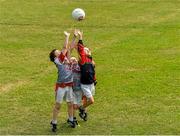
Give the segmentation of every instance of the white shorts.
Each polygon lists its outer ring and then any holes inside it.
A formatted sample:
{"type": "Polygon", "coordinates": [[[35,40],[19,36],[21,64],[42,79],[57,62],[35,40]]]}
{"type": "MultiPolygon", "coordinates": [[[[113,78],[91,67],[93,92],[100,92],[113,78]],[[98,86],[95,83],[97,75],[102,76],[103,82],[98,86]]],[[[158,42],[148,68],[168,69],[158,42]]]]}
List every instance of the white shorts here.
{"type": "Polygon", "coordinates": [[[81,105],[82,98],[82,94],[83,94],[82,90],[77,90],[79,91],[73,91],[74,96],[74,100],[73,104],[75,104],[79,106],[81,105]]]}
{"type": "Polygon", "coordinates": [[[95,96],[95,88],[94,83],[93,83],[89,85],[81,84],[81,88],[83,92],[83,93],[87,98],[91,98],[94,94],[95,96]]]}
{"type": "Polygon", "coordinates": [[[62,103],[64,99],[66,102],[73,102],[73,92],[72,87],[66,86],[68,87],[60,88],[62,87],[58,87],[56,94],[56,102],[61,103],[62,103]]]}

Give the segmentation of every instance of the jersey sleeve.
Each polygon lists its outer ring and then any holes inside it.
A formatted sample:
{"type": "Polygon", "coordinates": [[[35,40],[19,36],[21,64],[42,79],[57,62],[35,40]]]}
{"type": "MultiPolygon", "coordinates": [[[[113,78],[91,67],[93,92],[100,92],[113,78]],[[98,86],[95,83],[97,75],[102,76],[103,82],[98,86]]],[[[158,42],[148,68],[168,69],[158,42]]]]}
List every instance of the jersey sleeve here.
{"type": "Polygon", "coordinates": [[[81,62],[79,63],[84,64],[86,59],[86,55],[84,50],[84,46],[82,40],[79,40],[78,45],[78,52],[80,56],[81,60],[81,62]]]}
{"type": "Polygon", "coordinates": [[[65,57],[65,56],[61,51],[61,53],[58,57],[59,61],[62,62],[64,61],[65,57]]]}

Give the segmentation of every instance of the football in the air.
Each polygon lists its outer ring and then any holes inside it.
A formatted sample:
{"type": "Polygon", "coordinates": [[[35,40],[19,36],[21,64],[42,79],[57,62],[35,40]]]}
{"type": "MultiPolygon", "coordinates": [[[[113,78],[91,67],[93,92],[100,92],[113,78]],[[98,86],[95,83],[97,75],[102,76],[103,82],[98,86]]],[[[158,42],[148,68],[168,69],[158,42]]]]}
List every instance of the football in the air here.
{"type": "Polygon", "coordinates": [[[85,19],[85,13],[83,9],[77,8],[72,11],[72,16],[75,20],[80,21],[85,19]]]}

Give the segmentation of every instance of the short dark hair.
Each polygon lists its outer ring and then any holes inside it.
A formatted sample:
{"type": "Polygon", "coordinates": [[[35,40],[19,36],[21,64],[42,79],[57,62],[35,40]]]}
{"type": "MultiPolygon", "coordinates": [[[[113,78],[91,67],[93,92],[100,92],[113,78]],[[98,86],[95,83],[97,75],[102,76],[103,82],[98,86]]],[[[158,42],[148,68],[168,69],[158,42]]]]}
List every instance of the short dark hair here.
{"type": "Polygon", "coordinates": [[[53,49],[49,54],[50,61],[54,62],[54,60],[56,56],[55,55],[55,51],[58,49],[53,49]]]}

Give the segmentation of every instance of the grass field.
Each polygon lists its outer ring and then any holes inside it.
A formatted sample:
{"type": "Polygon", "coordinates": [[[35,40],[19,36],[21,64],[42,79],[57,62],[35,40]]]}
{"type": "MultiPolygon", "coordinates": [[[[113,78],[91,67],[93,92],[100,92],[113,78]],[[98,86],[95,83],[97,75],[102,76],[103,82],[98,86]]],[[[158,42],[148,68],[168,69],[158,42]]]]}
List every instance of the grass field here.
{"type": "Polygon", "coordinates": [[[96,65],[98,84],[96,88],[95,104],[89,108],[89,118],[88,122],[79,121],[81,126],[75,129],[68,128],[66,124],[66,105],[64,102],[59,119],[58,134],[101,134],[105,135],[118,134],[180,134],[180,0],[91,0],[87,1],[83,0],[0,0],[0,134],[53,134],[50,130],[51,113],[54,102],[54,84],[56,80],[57,73],[55,66],[49,62],[48,54],[54,48],[61,48],[64,40],[63,31],[66,30],[71,31],[75,28],[81,28],[84,32],[84,41],[87,46],[91,48],[96,65]],[[72,20],[71,16],[71,12],[75,7],[80,7],[84,9],[87,15],[86,20],[79,22],[72,20]]]}

